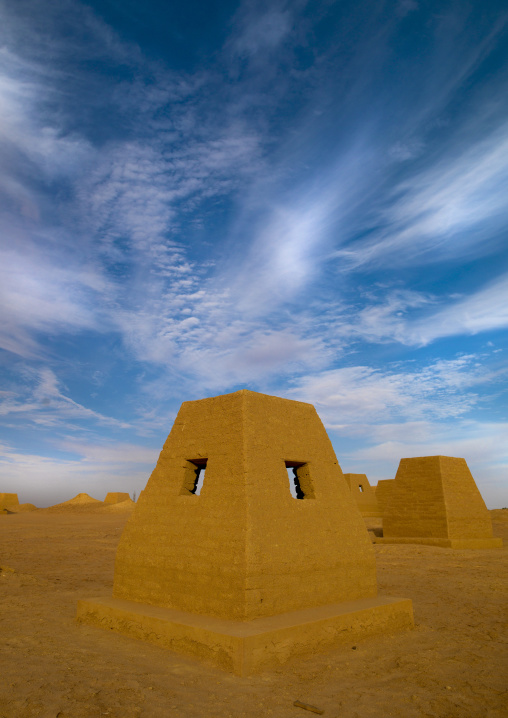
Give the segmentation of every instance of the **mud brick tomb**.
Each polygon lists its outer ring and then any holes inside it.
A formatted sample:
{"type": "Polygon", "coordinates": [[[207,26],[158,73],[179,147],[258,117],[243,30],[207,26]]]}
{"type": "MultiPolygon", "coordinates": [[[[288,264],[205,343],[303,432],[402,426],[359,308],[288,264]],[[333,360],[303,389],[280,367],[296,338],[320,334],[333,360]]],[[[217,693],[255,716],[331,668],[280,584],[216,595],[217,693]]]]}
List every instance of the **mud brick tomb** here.
{"type": "Polygon", "coordinates": [[[482,549],[502,547],[502,538],[493,538],[491,521],[488,511],[465,460],[461,458],[440,456],[401,459],[395,479],[378,482],[376,493],[383,520],[383,538],[376,538],[376,543],[418,543],[457,549],[482,549]]]}
{"type": "Polygon", "coordinates": [[[78,601],[77,620],[151,642],[179,653],[208,661],[225,670],[241,675],[279,666],[294,655],[308,655],[370,635],[413,627],[411,600],[378,596],[373,546],[322,423],[312,405],[243,390],[226,395],[183,403],[153,472],[123,532],[116,555],[113,596],[78,601]],[[297,499],[290,494],[289,475],[294,477],[297,499]]]}
{"type": "Polygon", "coordinates": [[[19,505],[19,501],[17,493],[0,493],[0,510],[4,509],[8,509],[11,507],[16,507],[19,505]]]}
{"type": "Polygon", "coordinates": [[[380,517],[381,514],[376,497],[375,491],[371,486],[366,475],[362,474],[346,473],[344,477],[351,491],[360,512],[363,517],[380,517]]]}
{"type": "Polygon", "coordinates": [[[104,500],[104,503],[113,504],[119,503],[125,501],[129,501],[130,497],[129,493],[125,492],[108,492],[104,500]]]}

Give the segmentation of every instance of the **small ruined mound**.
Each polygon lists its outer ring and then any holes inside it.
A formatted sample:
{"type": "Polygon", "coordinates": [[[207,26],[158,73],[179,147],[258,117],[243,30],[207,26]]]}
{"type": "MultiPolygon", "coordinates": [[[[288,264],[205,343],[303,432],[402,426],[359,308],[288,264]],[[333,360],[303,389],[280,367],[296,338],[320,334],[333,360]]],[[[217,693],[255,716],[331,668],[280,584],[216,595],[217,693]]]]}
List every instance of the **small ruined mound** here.
{"type": "Polygon", "coordinates": [[[94,498],[90,496],[86,493],[80,493],[72,499],[64,503],[68,504],[72,504],[95,503],[105,503],[101,501],[94,498]]]}
{"type": "Polygon", "coordinates": [[[104,503],[111,504],[123,503],[124,502],[130,500],[130,495],[126,492],[108,492],[104,500],[104,503]]]}
{"type": "Polygon", "coordinates": [[[129,499],[116,503],[107,504],[98,508],[97,511],[101,513],[119,513],[131,511],[133,510],[136,504],[129,497],[129,499]]]}
{"type": "Polygon", "coordinates": [[[24,512],[28,512],[36,510],[38,510],[38,507],[31,503],[24,503],[14,506],[10,506],[9,509],[12,512],[17,513],[24,512]]]}
{"type": "Polygon", "coordinates": [[[50,507],[43,510],[46,512],[56,513],[67,512],[88,512],[93,511],[105,505],[103,502],[92,497],[85,493],[80,493],[72,499],[67,501],[50,507]]]}
{"type": "Polygon", "coordinates": [[[0,514],[5,515],[11,514],[15,513],[15,512],[6,508],[1,508],[0,510],[0,514]]]}

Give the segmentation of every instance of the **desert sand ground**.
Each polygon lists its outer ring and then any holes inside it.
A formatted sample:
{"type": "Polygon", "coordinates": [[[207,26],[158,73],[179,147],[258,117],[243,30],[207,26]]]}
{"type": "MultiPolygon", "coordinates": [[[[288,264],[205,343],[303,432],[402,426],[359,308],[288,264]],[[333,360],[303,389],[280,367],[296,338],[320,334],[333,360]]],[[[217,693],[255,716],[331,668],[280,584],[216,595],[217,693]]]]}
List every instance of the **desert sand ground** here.
{"type": "MultiPolygon", "coordinates": [[[[375,717],[504,718],[508,715],[506,622],[508,589],[508,510],[491,511],[495,535],[504,538],[505,549],[465,551],[411,545],[375,545],[380,594],[412,598],[416,625],[412,632],[361,640],[314,657],[295,659],[279,669],[246,678],[236,677],[145,643],[74,622],[78,598],[111,595],[115,550],[130,507],[98,507],[71,512],[42,510],[0,516],[0,718],[80,718],[255,717],[295,718],[314,715],[293,705],[295,699],[319,707],[328,718],[362,718],[375,717]]],[[[381,521],[367,519],[369,529],[380,532],[381,521]]]]}

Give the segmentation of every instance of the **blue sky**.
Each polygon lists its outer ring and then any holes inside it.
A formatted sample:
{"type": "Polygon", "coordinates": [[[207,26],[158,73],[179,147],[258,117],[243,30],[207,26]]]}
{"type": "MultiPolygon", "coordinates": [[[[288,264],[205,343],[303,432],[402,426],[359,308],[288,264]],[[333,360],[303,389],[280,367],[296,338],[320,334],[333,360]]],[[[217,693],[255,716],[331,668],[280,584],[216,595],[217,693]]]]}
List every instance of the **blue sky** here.
{"type": "Polygon", "coordinates": [[[155,0],[0,0],[0,461],[1,491],[17,491],[21,500],[46,506],[84,491],[102,499],[107,491],[141,491],[182,402],[246,388],[313,403],[324,421],[344,472],[366,472],[372,482],[393,477],[401,457],[441,454],[465,457],[489,508],[508,506],[507,324],[508,320],[508,12],[504,2],[394,0],[194,2],[155,0]]]}

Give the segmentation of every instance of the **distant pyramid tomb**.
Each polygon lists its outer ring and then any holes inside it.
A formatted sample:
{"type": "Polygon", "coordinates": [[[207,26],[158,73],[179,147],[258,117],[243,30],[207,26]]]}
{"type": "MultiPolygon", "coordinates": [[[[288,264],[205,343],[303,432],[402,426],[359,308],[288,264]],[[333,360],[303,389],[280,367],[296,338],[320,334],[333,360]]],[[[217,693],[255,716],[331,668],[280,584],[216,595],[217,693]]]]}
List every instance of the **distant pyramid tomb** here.
{"type": "Polygon", "coordinates": [[[493,538],[491,520],[486,506],[464,458],[446,457],[444,455],[401,459],[395,479],[378,482],[376,493],[383,521],[383,538],[376,538],[376,543],[418,543],[458,549],[481,549],[502,547],[502,539],[493,538]]]}
{"type": "Polygon", "coordinates": [[[379,517],[381,514],[374,490],[365,474],[345,473],[344,477],[351,491],[353,497],[362,516],[367,517],[379,517]]]}
{"type": "Polygon", "coordinates": [[[125,492],[108,492],[104,500],[104,503],[109,504],[114,504],[122,502],[131,500],[129,493],[125,492]]]}

